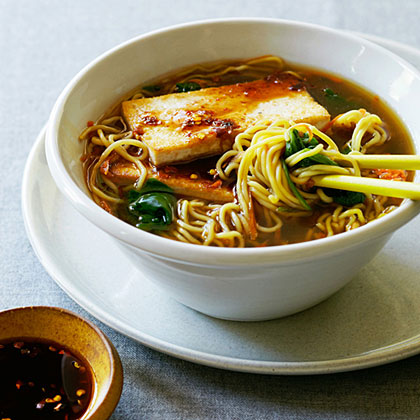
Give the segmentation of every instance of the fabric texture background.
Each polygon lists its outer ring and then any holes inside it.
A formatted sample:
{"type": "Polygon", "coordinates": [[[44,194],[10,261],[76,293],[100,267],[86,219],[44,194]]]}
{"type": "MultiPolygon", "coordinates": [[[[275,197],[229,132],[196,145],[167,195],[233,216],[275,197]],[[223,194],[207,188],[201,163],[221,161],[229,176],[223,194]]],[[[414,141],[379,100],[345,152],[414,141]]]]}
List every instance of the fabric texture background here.
{"type": "Polygon", "coordinates": [[[420,356],[384,366],[348,373],[308,377],[264,376],[229,372],[196,365],[161,354],[136,343],[95,320],[67,296],[47,274],[35,255],[26,235],[21,214],[20,190],[24,164],[37,134],[45,123],[55,99],[73,75],[96,56],[121,42],[139,34],[173,24],[216,17],[251,16],[283,18],[306,21],[337,28],[369,33],[420,47],[419,2],[415,0],[355,0],[351,1],[329,0],[268,0],[220,1],[120,0],[116,1],[86,0],[0,0],[0,115],[2,162],[0,168],[0,310],[25,305],[53,305],[69,309],[94,321],[110,337],[120,354],[125,372],[124,392],[112,420],[154,419],[420,419],[420,356]]]}

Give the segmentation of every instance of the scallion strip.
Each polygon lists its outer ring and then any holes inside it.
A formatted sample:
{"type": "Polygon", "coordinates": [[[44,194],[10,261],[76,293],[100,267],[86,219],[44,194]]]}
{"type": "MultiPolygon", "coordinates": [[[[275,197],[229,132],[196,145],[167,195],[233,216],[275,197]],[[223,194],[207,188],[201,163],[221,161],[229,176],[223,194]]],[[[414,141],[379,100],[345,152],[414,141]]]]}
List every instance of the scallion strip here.
{"type": "Polygon", "coordinates": [[[283,159],[281,159],[282,164],[284,172],[285,172],[286,178],[289,186],[295,196],[299,201],[303,207],[307,210],[311,211],[312,209],[306,201],[299,192],[298,190],[292,181],[290,177],[287,165],[283,159]]]}

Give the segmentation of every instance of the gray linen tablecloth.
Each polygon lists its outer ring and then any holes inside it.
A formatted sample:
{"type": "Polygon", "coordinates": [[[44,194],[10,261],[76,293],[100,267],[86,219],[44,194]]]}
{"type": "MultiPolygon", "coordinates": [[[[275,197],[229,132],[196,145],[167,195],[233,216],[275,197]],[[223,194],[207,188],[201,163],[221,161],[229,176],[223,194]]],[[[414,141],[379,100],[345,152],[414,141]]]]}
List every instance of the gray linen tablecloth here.
{"type": "Polygon", "coordinates": [[[46,121],[53,103],[64,86],[75,73],[100,53],[136,35],[165,26],[200,19],[237,16],[254,16],[284,18],[317,23],[336,28],[370,33],[420,47],[419,0],[340,1],[336,0],[207,1],[133,0],[103,1],[65,0],[60,1],[32,0],[0,0],[0,127],[1,132],[0,197],[0,310],[24,305],[53,305],[69,309],[97,323],[111,339],[120,353],[125,372],[124,392],[112,419],[269,419],[273,418],[296,419],[420,419],[420,356],[383,366],[355,372],[322,376],[290,377],[274,377],[237,373],[204,367],[166,356],[136,343],[95,320],[67,296],[52,280],[38,261],[25,234],[21,212],[20,192],[23,167],[36,136],[46,121]]]}

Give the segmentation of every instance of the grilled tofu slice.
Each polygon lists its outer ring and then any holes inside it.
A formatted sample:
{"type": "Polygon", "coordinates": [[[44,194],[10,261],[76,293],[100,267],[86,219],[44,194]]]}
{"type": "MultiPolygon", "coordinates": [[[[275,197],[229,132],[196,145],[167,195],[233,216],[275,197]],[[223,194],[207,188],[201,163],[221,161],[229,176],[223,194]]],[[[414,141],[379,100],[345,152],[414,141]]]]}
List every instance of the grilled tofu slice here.
{"type": "Polygon", "coordinates": [[[307,91],[299,79],[288,73],[279,73],[262,80],[199,90],[191,92],[171,94],[122,102],[122,112],[130,128],[140,134],[142,139],[148,147],[152,163],[157,166],[187,162],[203,157],[221,154],[230,148],[236,135],[262,119],[274,120],[283,119],[299,122],[307,122],[320,127],[326,124],[330,118],[328,111],[316,102],[307,91]]]}
{"type": "MultiPolygon", "coordinates": [[[[215,181],[210,179],[205,179],[186,168],[164,167],[159,169],[149,166],[148,169],[148,176],[156,179],[164,183],[173,189],[175,193],[185,196],[204,199],[217,202],[234,202],[234,197],[232,186],[225,185],[219,180],[215,181]],[[193,178],[190,177],[193,173],[193,178]]],[[[107,160],[102,163],[100,170],[103,175],[118,186],[123,186],[132,184],[137,180],[140,175],[138,168],[132,163],[120,157],[117,153],[113,152],[107,160]]]]}

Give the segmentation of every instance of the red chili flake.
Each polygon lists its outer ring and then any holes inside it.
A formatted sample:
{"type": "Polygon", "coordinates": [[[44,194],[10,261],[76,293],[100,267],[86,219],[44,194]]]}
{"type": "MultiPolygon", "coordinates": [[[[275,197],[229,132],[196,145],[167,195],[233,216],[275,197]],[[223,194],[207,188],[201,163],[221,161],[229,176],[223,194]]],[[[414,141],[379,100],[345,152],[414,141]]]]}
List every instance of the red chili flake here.
{"type": "Polygon", "coordinates": [[[16,383],[16,387],[19,391],[21,388],[24,384],[25,383],[20,380],[17,380],[16,383]]]}
{"type": "Polygon", "coordinates": [[[263,242],[255,245],[255,247],[267,247],[268,245],[268,240],[267,240],[263,242]]]}
{"type": "Polygon", "coordinates": [[[111,214],[112,214],[111,208],[110,207],[106,201],[102,200],[100,202],[100,206],[106,211],[111,214]]]}
{"type": "Polygon", "coordinates": [[[208,187],[213,188],[217,188],[221,187],[222,183],[222,181],[220,180],[218,180],[214,182],[208,187]]]}
{"type": "Polygon", "coordinates": [[[314,187],[315,183],[312,179],[310,179],[304,184],[304,188],[305,190],[309,190],[314,187]]]}
{"type": "Polygon", "coordinates": [[[161,123],[161,122],[156,116],[152,115],[144,115],[142,118],[142,122],[147,125],[152,125],[152,126],[156,125],[160,125],[161,123]]]}
{"type": "Polygon", "coordinates": [[[55,347],[51,346],[49,346],[49,350],[53,352],[57,351],[57,349],[55,347]]]}
{"type": "Polygon", "coordinates": [[[161,179],[166,179],[170,178],[170,175],[165,173],[166,172],[160,171],[162,172],[158,172],[160,180],[161,179]]]}
{"type": "Polygon", "coordinates": [[[175,174],[179,171],[178,170],[176,167],[172,166],[166,166],[162,168],[163,171],[168,174],[175,174]]]}
{"type": "Polygon", "coordinates": [[[13,345],[15,348],[20,349],[24,346],[24,342],[22,341],[17,341],[19,342],[15,342],[13,345]]]}
{"type": "Polygon", "coordinates": [[[109,164],[109,159],[107,159],[101,164],[100,171],[105,175],[107,175],[109,172],[110,162],[109,164]]]}
{"type": "Polygon", "coordinates": [[[87,122],[87,127],[92,127],[94,124],[94,122],[90,120],[87,122]]]}
{"type": "Polygon", "coordinates": [[[5,346],[0,344],[0,349],[6,348],[5,347],[5,346]]]}
{"type": "Polygon", "coordinates": [[[34,387],[35,383],[34,385],[34,382],[30,382],[32,381],[28,382],[28,386],[33,387],[34,387]]]}
{"type": "Polygon", "coordinates": [[[65,353],[65,351],[64,350],[60,350],[59,353],[60,355],[64,355],[65,353]]]}
{"type": "Polygon", "coordinates": [[[407,172],[403,170],[383,169],[372,169],[371,172],[372,176],[381,179],[399,181],[406,181],[407,176],[407,172]]]}

